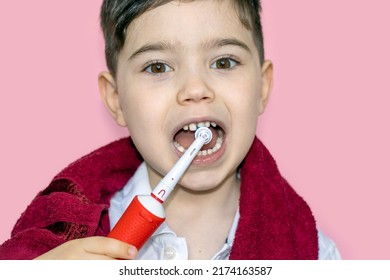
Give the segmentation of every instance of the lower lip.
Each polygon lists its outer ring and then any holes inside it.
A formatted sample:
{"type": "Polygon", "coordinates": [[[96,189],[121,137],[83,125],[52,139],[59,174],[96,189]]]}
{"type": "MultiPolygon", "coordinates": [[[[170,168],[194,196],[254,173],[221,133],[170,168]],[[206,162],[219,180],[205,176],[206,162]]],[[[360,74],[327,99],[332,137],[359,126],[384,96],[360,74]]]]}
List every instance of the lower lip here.
{"type": "MultiPolygon", "coordinates": [[[[204,166],[209,165],[215,162],[221,158],[224,153],[226,149],[226,141],[224,140],[222,144],[220,149],[212,154],[203,156],[204,155],[196,156],[192,162],[193,165],[200,166],[204,166]]],[[[182,153],[176,149],[175,150],[179,157],[180,157],[184,154],[182,153]]]]}

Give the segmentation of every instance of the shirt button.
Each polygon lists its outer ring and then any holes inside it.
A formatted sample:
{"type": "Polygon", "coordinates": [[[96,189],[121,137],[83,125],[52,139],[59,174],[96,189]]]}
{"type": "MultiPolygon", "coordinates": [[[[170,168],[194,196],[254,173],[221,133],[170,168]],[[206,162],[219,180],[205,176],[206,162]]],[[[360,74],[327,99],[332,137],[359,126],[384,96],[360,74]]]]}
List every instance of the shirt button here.
{"type": "Polygon", "coordinates": [[[164,248],[164,259],[169,260],[171,260],[175,258],[176,256],[176,251],[173,247],[169,246],[168,246],[164,248]]]}

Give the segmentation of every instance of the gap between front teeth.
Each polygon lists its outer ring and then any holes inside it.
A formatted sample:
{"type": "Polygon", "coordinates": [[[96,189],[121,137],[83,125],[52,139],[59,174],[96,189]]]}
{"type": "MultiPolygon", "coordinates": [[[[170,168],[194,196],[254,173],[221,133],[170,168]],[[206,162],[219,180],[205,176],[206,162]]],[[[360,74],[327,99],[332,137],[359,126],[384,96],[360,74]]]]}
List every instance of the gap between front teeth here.
{"type": "MultiPolygon", "coordinates": [[[[220,149],[222,145],[223,139],[223,133],[220,129],[218,132],[218,137],[216,143],[214,147],[210,149],[204,150],[198,152],[197,156],[203,156],[210,155],[214,153],[220,149]]],[[[173,141],[174,145],[177,149],[179,151],[182,153],[183,153],[187,150],[176,141],[173,141]]]]}

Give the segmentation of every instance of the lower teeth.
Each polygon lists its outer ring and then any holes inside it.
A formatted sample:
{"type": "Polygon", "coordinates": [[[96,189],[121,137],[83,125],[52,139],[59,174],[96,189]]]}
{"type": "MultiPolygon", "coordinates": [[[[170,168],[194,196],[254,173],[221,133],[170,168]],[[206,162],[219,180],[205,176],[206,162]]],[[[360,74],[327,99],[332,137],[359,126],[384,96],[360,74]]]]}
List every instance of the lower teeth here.
{"type": "MultiPolygon", "coordinates": [[[[214,153],[220,149],[222,145],[223,139],[223,133],[220,129],[218,132],[218,137],[216,143],[214,147],[210,149],[204,150],[198,152],[197,156],[203,156],[210,155],[214,153]]],[[[173,141],[174,145],[177,149],[179,151],[182,153],[183,153],[187,150],[176,141],[173,141]]]]}

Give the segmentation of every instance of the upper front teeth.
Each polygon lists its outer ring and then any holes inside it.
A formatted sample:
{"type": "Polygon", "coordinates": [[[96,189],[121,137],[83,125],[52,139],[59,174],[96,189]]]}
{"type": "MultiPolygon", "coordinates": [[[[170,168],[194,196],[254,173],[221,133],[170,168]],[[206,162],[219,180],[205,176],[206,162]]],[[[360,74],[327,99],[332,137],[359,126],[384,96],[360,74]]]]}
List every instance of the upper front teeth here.
{"type": "Polygon", "coordinates": [[[215,127],[218,125],[214,122],[205,121],[207,122],[192,123],[183,127],[183,131],[184,130],[196,131],[197,128],[202,127],[210,127],[210,125],[214,127],[215,127]]]}

